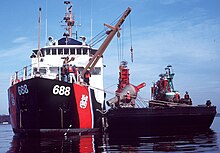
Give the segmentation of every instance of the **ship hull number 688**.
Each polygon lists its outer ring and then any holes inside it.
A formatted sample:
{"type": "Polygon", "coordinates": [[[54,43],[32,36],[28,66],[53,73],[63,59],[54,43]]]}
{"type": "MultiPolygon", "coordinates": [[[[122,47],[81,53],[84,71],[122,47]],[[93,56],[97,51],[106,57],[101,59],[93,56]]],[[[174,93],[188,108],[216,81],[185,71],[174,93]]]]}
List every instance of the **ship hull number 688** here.
{"type": "Polygon", "coordinates": [[[67,86],[65,86],[55,85],[53,88],[53,94],[56,95],[65,96],[69,96],[70,94],[70,92],[71,88],[67,86]]]}

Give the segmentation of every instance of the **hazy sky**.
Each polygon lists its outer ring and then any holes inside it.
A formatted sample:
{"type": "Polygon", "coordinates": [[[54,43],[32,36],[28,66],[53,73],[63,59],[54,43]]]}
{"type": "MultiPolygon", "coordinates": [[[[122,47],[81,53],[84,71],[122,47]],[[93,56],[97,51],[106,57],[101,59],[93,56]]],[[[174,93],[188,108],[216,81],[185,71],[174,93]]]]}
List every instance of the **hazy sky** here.
{"type": "MultiPolygon", "coordinates": [[[[146,82],[147,86],[141,90],[140,96],[145,99],[150,99],[150,88],[153,82],[157,80],[160,73],[164,72],[164,68],[169,64],[172,64],[175,74],[174,83],[175,87],[182,95],[188,91],[195,105],[204,104],[207,99],[211,100],[213,105],[217,105],[219,113],[220,107],[220,26],[220,0],[73,0],[73,11],[77,24],[82,25],[78,28],[78,34],[85,36],[89,39],[91,38],[91,28],[93,37],[104,29],[103,23],[111,23],[129,7],[133,8],[130,16],[123,25],[121,33],[122,39],[118,40],[115,38],[107,49],[104,55],[104,62],[107,66],[104,71],[105,77],[105,88],[109,91],[115,91],[118,82],[118,70],[119,60],[118,53],[120,47],[124,55],[121,58],[128,61],[131,74],[131,83],[136,85],[142,82],[146,82]],[[131,41],[134,51],[134,63],[131,62],[130,51],[131,41]],[[130,35],[130,30],[132,34],[132,42],[130,35]],[[119,45],[119,41],[123,42],[121,46],[119,45]]],[[[16,70],[20,70],[26,65],[30,64],[30,57],[32,50],[37,48],[38,18],[38,10],[40,5],[42,9],[41,46],[45,46],[46,20],[47,19],[48,35],[58,39],[63,35],[64,28],[60,22],[63,18],[65,11],[65,6],[62,0],[43,0],[23,0],[10,2],[6,1],[1,1],[0,16],[0,40],[1,44],[0,53],[0,114],[8,114],[7,90],[9,86],[10,77],[16,70]]]]}

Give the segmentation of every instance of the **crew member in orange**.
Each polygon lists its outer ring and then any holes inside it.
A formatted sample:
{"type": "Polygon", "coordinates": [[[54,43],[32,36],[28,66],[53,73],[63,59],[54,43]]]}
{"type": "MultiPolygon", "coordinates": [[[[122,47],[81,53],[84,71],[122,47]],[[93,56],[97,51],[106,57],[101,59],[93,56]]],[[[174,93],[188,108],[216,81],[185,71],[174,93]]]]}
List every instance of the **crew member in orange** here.
{"type": "Polygon", "coordinates": [[[75,77],[74,76],[74,81],[77,82],[78,74],[78,69],[74,64],[73,69],[73,73],[75,77]]]}
{"type": "Polygon", "coordinates": [[[179,102],[180,98],[180,96],[178,92],[175,92],[174,98],[174,102],[179,102]]]}
{"type": "Polygon", "coordinates": [[[163,80],[164,92],[166,93],[168,90],[168,81],[166,77],[165,76],[163,80]]]}
{"type": "Polygon", "coordinates": [[[88,83],[86,84],[89,85],[90,85],[89,80],[90,76],[91,78],[91,73],[87,70],[84,75],[84,82],[88,83]]]}
{"type": "Polygon", "coordinates": [[[74,83],[73,82],[75,83],[76,82],[75,77],[73,71],[74,73],[73,69],[73,66],[70,64],[68,68],[69,74],[69,79],[70,83],[74,83]]]}
{"type": "Polygon", "coordinates": [[[157,88],[155,83],[153,83],[153,86],[151,88],[151,98],[155,99],[156,97],[156,92],[157,88]]]}

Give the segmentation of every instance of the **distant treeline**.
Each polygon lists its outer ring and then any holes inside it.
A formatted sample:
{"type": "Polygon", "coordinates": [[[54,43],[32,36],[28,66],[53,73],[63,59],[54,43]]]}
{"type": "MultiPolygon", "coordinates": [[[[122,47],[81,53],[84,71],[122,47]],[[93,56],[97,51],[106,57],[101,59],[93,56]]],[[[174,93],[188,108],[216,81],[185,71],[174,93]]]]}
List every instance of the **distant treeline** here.
{"type": "Polygon", "coordinates": [[[9,115],[0,115],[0,123],[6,122],[10,123],[10,119],[9,115]]]}

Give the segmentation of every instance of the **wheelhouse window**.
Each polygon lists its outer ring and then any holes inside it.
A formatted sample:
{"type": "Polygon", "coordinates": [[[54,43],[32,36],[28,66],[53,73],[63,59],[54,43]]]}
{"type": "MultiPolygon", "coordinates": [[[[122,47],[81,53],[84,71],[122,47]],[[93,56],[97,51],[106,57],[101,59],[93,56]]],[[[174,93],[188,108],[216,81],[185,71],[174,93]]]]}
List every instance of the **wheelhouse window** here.
{"type": "Polygon", "coordinates": [[[84,68],[85,67],[78,67],[78,70],[81,75],[82,73],[82,72],[84,68]]]}
{"type": "Polygon", "coordinates": [[[41,68],[39,69],[40,73],[41,74],[46,74],[47,71],[46,68],[41,68]]]}
{"type": "Polygon", "coordinates": [[[69,55],[69,48],[65,48],[64,50],[64,54],[67,55],[69,55]]]}
{"type": "MultiPolygon", "coordinates": [[[[101,75],[101,67],[96,67],[92,70],[91,75],[101,75]]],[[[78,67],[78,69],[80,73],[81,74],[84,68],[85,67],[78,67]]]]}
{"type": "Polygon", "coordinates": [[[87,55],[88,53],[88,49],[87,48],[83,48],[83,55],[87,55]]]}
{"type": "Polygon", "coordinates": [[[75,55],[75,48],[70,48],[70,53],[71,55],[75,55]]]}
{"type": "Polygon", "coordinates": [[[94,75],[101,75],[101,67],[96,67],[92,70],[91,74],[94,75]]]}
{"type": "MultiPolygon", "coordinates": [[[[38,69],[40,70],[39,71],[41,75],[42,75],[46,74],[47,70],[46,71],[46,67],[42,67],[38,69]]],[[[33,74],[36,74],[37,70],[37,68],[35,66],[33,69],[33,74]]]]}
{"type": "Polygon", "coordinates": [[[46,51],[46,55],[51,55],[50,48],[47,48],[46,51]]]}
{"type": "Polygon", "coordinates": [[[59,70],[59,68],[57,67],[49,67],[50,73],[54,73],[58,74],[59,70]]]}
{"type": "Polygon", "coordinates": [[[77,55],[81,55],[81,48],[77,48],[77,55]]]}
{"type": "Polygon", "coordinates": [[[57,53],[56,52],[56,48],[53,48],[52,51],[52,55],[56,55],[57,53]]]}
{"type": "MultiPolygon", "coordinates": [[[[44,57],[45,55],[45,50],[43,49],[40,50],[42,56],[44,57]]],[[[38,50],[37,51],[38,53],[38,50]]]]}
{"type": "Polygon", "coordinates": [[[58,49],[58,53],[59,55],[63,55],[63,49],[58,49]]]}

